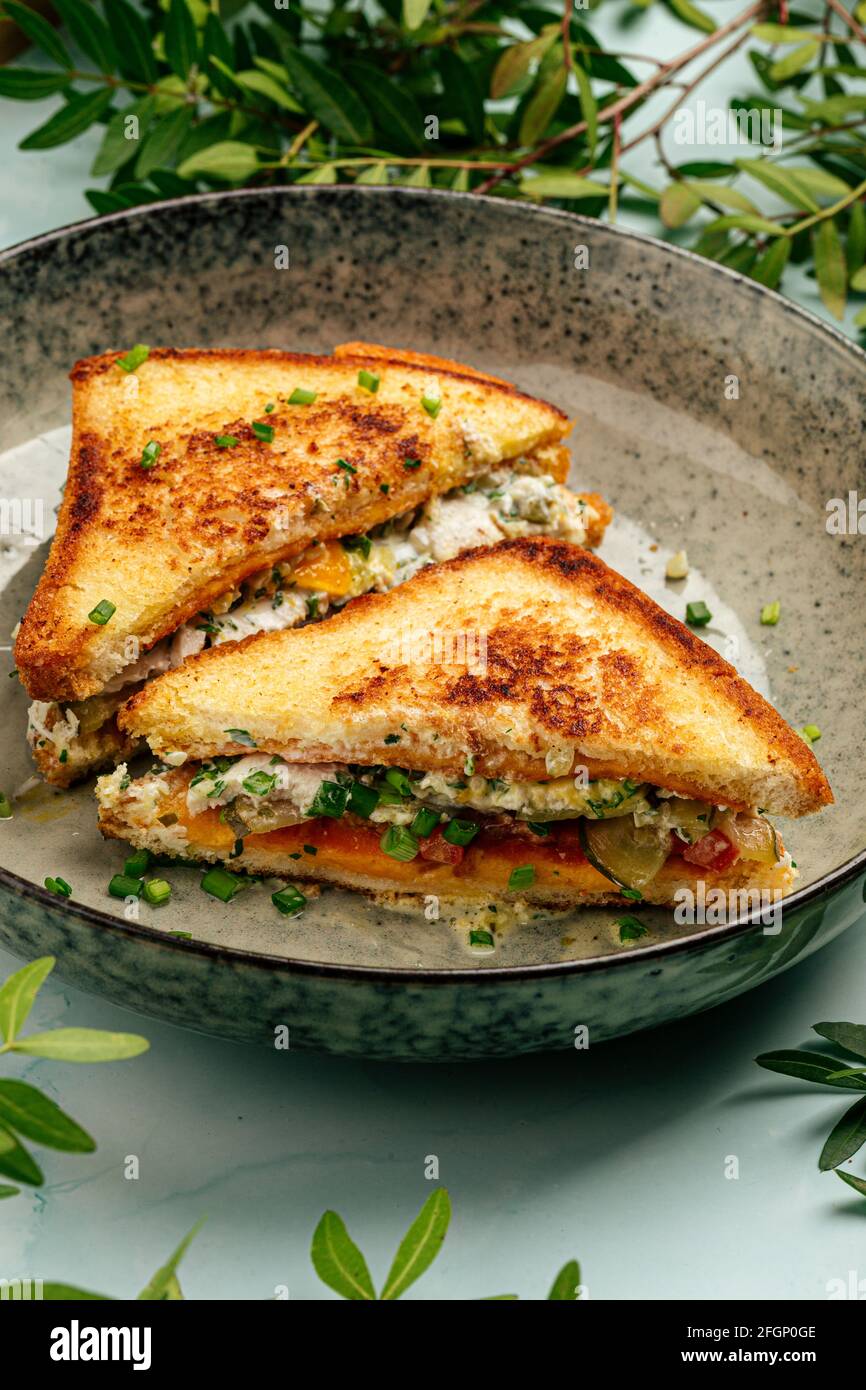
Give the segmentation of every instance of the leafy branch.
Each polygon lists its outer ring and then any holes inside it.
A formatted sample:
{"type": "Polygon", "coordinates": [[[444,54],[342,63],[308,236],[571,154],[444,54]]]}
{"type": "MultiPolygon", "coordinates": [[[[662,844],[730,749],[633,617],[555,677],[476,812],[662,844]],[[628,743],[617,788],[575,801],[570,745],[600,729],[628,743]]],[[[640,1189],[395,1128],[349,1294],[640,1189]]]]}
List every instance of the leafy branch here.
{"type": "Polygon", "coordinates": [[[845,1022],[822,1022],[813,1026],[813,1031],[831,1043],[849,1058],[839,1058],[806,1050],[785,1050],[763,1054],[754,1060],[766,1069],[818,1084],[860,1092],[860,1097],[834,1125],[823,1146],[818,1162],[820,1171],[835,1171],[837,1176],[862,1195],[866,1197],[866,1179],[842,1170],[840,1166],[854,1156],[866,1142],[866,1026],[845,1022]],[[857,1066],[850,1065],[849,1057],[857,1059],[857,1066]]]}
{"type": "MultiPolygon", "coordinates": [[[[131,1058],[148,1049],[148,1041],[136,1035],[83,1028],[60,1028],[45,1032],[21,1034],[38,992],[56,963],[53,957],[43,957],[29,964],[9,977],[0,990],[0,1054],[13,1053],[68,1062],[103,1062],[131,1058]]],[[[66,1152],[93,1152],[97,1146],[91,1136],[36,1087],[18,1080],[0,1077],[0,1176],[38,1187],[44,1182],[43,1172],[21,1139],[66,1152]]],[[[11,1184],[1,1184],[0,1199],[17,1195],[21,1189],[11,1184]]]]}
{"type": "MultiPolygon", "coordinates": [[[[814,275],[826,308],[841,321],[850,296],[866,295],[866,61],[866,0],[849,12],[845,0],[802,0],[803,10],[789,10],[784,0],[756,0],[720,25],[690,0],[641,0],[642,9],[661,4],[698,38],[663,60],[618,46],[607,50],[570,4],[546,0],[503,8],[484,0],[378,0],[354,9],[338,0],[309,12],[296,0],[277,10],[271,0],[256,0],[259,19],[239,0],[117,0],[55,0],[64,27],[60,33],[20,0],[6,0],[4,10],[47,60],[46,66],[0,69],[0,96],[26,101],[59,95],[60,108],[20,143],[24,150],[52,149],[97,126],[103,133],[91,174],[108,182],[86,192],[100,214],[204,189],[337,182],[443,188],[544,202],[614,221],[622,210],[642,212],[695,251],[775,289],[781,286],[789,262],[814,275]],[[736,122],[736,140],[748,153],[717,159],[679,159],[676,144],[733,142],[688,137],[686,102],[713,73],[745,49],[756,81],[720,115],[736,122]],[[650,183],[630,171],[629,154],[647,140],[654,146],[659,179],[650,183]],[[663,115],[647,123],[642,113],[648,98],[670,93],[663,115]]],[[[633,28],[636,12],[621,0],[595,0],[593,8],[616,6],[621,28],[633,28]]],[[[866,306],[853,319],[866,330],[866,306]]]]}

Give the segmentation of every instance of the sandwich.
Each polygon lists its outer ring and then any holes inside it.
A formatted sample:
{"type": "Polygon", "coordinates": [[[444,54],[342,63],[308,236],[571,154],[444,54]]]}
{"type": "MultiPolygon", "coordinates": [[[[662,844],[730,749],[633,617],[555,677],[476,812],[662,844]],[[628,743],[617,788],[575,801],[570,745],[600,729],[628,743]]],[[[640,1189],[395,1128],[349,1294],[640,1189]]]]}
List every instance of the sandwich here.
{"type": "Polygon", "coordinates": [[[204,653],[135,694],[118,716],[125,734],[146,740],[158,763],[136,779],[123,767],[97,781],[100,828],[140,849],[215,866],[222,882],[239,886],[245,874],[285,878],[302,899],[305,879],[364,891],[463,901],[517,898],[552,907],[618,902],[672,905],[679,889],[710,883],[720,889],[788,893],[796,870],[768,813],[799,818],[833,801],[827,781],[805,741],[712,648],[587,550],[547,538],[518,538],[424,569],[399,589],[361,598],[326,624],[254,637],[204,653]]]}
{"type": "Polygon", "coordinates": [[[45,572],[17,632],[15,659],[20,678],[32,698],[28,735],[39,769],[49,782],[64,786],[135,751],[115,719],[120,705],[153,676],[181,665],[189,656],[262,630],[284,630],[325,616],[365,591],[389,589],[426,565],[509,535],[546,534],[596,546],[612,513],[600,497],[563,486],[570,460],[563,440],[571,424],[560,410],[500,380],[448,360],[352,342],[325,357],[268,351],[135,349],[79,361],[73,371],[73,438],[68,480],[45,572]]]}

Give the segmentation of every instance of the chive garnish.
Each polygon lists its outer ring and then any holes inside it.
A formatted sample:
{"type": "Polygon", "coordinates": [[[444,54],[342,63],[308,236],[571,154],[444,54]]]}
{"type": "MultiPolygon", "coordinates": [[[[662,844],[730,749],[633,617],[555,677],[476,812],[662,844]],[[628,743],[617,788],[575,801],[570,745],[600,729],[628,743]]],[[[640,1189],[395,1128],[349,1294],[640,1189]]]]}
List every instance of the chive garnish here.
{"type": "Polygon", "coordinates": [[[243,886],[240,877],[221,868],[215,867],[208,870],[201,879],[200,886],[202,890],[224,902],[229,902],[243,886]]]}
{"type": "Polygon", "coordinates": [[[142,878],[151,861],[151,853],[146,849],[139,849],[124,862],[123,875],[132,878],[142,878]]]}
{"type": "Polygon", "coordinates": [[[262,770],[258,770],[243,780],[242,785],[244,789],[252,795],[262,797],[272,792],[276,784],[276,774],[268,774],[262,770]]]}
{"type": "Polygon", "coordinates": [[[357,468],[343,458],[338,458],[336,461],[336,466],[341,469],[350,474],[354,474],[357,473],[357,468]]]}
{"type": "Polygon", "coordinates": [[[148,359],[150,349],[148,345],[139,343],[135,345],[122,357],[117,360],[117,366],[128,373],[132,373],[148,359]]]}
{"type": "Polygon", "coordinates": [[[228,728],[223,731],[236,743],[255,748],[258,746],[247,731],[242,729],[228,728]]]}
{"type": "MultiPolygon", "coordinates": [[[[642,894],[640,890],[629,888],[621,888],[621,896],[634,901],[642,901],[642,894]]],[[[706,821],[707,817],[701,815],[698,819],[706,821]]]]}
{"type": "Polygon", "coordinates": [[[153,879],[144,883],[143,890],[143,897],[151,906],[160,906],[165,904],[171,896],[172,890],[171,886],[166,880],[158,879],[153,879]]]}
{"type": "Polygon", "coordinates": [[[317,855],[318,851],[317,847],[307,844],[306,843],[303,847],[304,852],[312,856],[317,855]]]}
{"type": "Polygon", "coordinates": [[[116,606],[107,599],[103,599],[92,609],[88,615],[90,621],[97,625],[106,625],[116,611],[116,606]]]}
{"type": "Polygon", "coordinates": [[[358,372],[358,385],[365,390],[371,393],[376,393],[380,383],[380,376],[363,369],[358,372]]]}
{"type": "Polygon", "coordinates": [[[365,819],[369,818],[379,802],[379,792],[375,789],[357,781],[353,781],[349,790],[347,810],[365,819]]]}
{"type": "Polygon", "coordinates": [[[429,837],[438,825],[440,817],[438,812],[429,808],[421,808],[414,817],[410,827],[413,834],[421,838],[429,837]]]}
{"type": "Polygon", "coordinates": [[[474,839],[480,828],[478,824],[467,820],[456,818],[449,821],[442,831],[443,838],[450,843],[459,846],[466,846],[474,839]]]}
{"type": "Polygon", "coordinates": [[[108,893],[112,896],[119,898],[134,897],[139,897],[143,889],[142,879],[124,874],[118,874],[113,876],[108,885],[108,893]]]}
{"type": "Polygon", "coordinates": [[[494,939],[491,933],[485,930],[479,929],[472,929],[469,933],[469,945],[477,949],[479,948],[489,950],[494,948],[494,939]]]}
{"type": "Polygon", "coordinates": [[[813,724],[810,724],[803,727],[802,732],[808,740],[811,743],[821,738],[821,731],[819,727],[813,724]]]}
{"type": "Polygon", "coordinates": [[[306,905],[307,899],[294,885],[288,885],[287,887],[272,894],[271,901],[283,915],[293,916],[301,912],[306,905]]]}
{"type": "Polygon", "coordinates": [[[686,611],[686,621],[689,625],[696,626],[703,626],[711,621],[712,614],[703,601],[699,601],[687,604],[686,611]]]}
{"type": "Polygon", "coordinates": [[[391,825],[380,840],[380,848],[391,857],[402,862],[408,862],[415,858],[419,851],[419,845],[416,836],[405,826],[391,825]]]}
{"type": "Polygon", "coordinates": [[[306,814],[311,817],[323,816],[338,819],[345,813],[349,789],[331,781],[325,780],[320,785],[306,814]]]}
{"type": "Polygon", "coordinates": [[[762,625],[776,625],[779,621],[781,609],[780,601],[777,600],[762,606],[760,617],[760,621],[762,625]]]}
{"type": "Polygon", "coordinates": [[[214,441],[217,446],[221,448],[232,448],[237,446],[240,442],[238,437],[228,434],[221,434],[214,437],[214,441]]]}
{"type": "Polygon", "coordinates": [[[274,438],[274,427],[266,423],[256,421],[252,421],[252,429],[257,438],[263,442],[268,443],[272,443],[274,438]]]}
{"type": "Polygon", "coordinates": [[[411,785],[408,776],[402,769],[396,768],[388,768],[385,773],[385,780],[388,785],[396,790],[401,797],[413,796],[411,785]]]}
{"type": "Polygon", "coordinates": [[[621,943],[638,939],[648,934],[649,928],[634,916],[625,916],[617,920],[617,924],[620,928],[619,937],[621,943]]]}
{"type": "Polygon", "coordinates": [[[318,392],[301,388],[296,388],[292,392],[288,399],[287,403],[291,405],[307,405],[312,404],[316,399],[318,392]]]}
{"type": "Polygon", "coordinates": [[[140,461],[140,466],[144,469],[148,469],[153,466],[161,451],[161,445],[155,441],[149,441],[144,448],[140,461]]]}
{"type": "Polygon", "coordinates": [[[381,483],[379,486],[379,491],[386,495],[389,493],[390,487],[389,483],[381,483]]]}
{"type": "Polygon", "coordinates": [[[63,879],[59,877],[47,877],[44,881],[44,885],[48,890],[56,895],[66,897],[70,897],[72,892],[71,886],[63,879]]]}
{"type": "Polygon", "coordinates": [[[372,547],[372,542],[368,536],[364,535],[341,537],[341,544],[343,548],[349,551],[360,551],[365,559],[369,558],[372,547]]]}
{"type": "Polygon", "coordinates": [[[507,887],[507,891],[512,892],[519,891],[530,886],[535,880],[535,868],[530,865],[525,865],[514,868],[510,873],[507,887]]]}
{"type": "Polygon", "coordinates": [[[421,465],[421,459],[415,458],[404,458],[403,463],[404,469],[408,469],[413,470],[419,468],[421,465]]]}
{"type": "Polygon", "coordinates": [[[4,819],[13,817],[13,809],[8,797],[4,793],[0,793],[0,818],[4,819]]]}
{"type": "Polygon", "coordinates": [[[422,406],[427,413],[433,418],[437,416],[441,408],[442,403],[441,398],[435,397],[423,396],[421,402],[422,406]]]}
{"type": "Polygon", "coordinates": [[[268,402],[265,407],[265,413],[272,413],[275,408],[275,402],[268,402]]]}
{"type": "Polygon", "coordinates": [[[529,829],[536,835],[540,837],[547,837],[550,833],[550,828],[548,824],[540,822],[531,821],[527,823],[529,829]]]}

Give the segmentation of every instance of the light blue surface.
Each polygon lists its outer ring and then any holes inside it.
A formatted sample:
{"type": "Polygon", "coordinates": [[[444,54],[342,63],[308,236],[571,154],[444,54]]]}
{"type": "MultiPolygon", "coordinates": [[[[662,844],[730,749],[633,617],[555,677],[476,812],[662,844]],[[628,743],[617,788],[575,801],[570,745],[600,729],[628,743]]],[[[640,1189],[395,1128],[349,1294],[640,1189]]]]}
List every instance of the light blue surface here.
{"type": "MultiPolygon", "coordinates": [[[[431,1189],[424,1170],[433,1154],[452,1197],[455,1218],[443,1254],[408,1297],[454,1299],[510,1292],[541,1298],[564,1260],[578,1256],[591,1298],[825,1298],[829,1281],[866,1277],[866,1202],[815,1166],[821,1141],[851,1099],[763,1072],[751,1060],[758,1052],[805,1042],[813,1021],[866,1017],[866,936],[860,926],[800,967],[734,1003],[676,1026],[585,1052],[493,1065],[419,1069],[269,1053],[212,1041],[136,1018],[93,998],[49,982],[41,994],[31,1026],[81,1025],[144,1032],[152,1046],[144,1058],[97,1068],[14,1060],[7,1071],[38,1082],[98,1138],[97,1154],[79,1157],[41,1152],[46,1188],[0,1204],[0,1276],[61,1279],[122,1296],[133,1295],[202,1213],[209,1218],[183,1265],[183,1285],[189,1298],[269,1299],[283,1285],[294,1299],[330,1297],[311,1270],[307,1247],[317,1219],[328,1206],[342,1213],[381,1284],[402,1231],[431,1189]],[[139,1179],[123,1177],[129,1155],[139,1157],[139,1179]],[[739,1179],[724,1176],[732,1155],[739,1162],[739,1179]]],[[[13,148],[57,103],[1,104],[0,245],[89,215],[82,192],[98,138],[91,133],[59,151],[22,155],[13,148]]],[[[670,54],[691,32],[656,12],[633,28],[624,47],[670,54]]],[[[632,171],[655,179],[650,144],[632,171]]],[[[811,283],[802,280],[800,302],[821,312],[811,283]]],[[[734,89],[716,83],[701,90],[708,103],[734,89]]],[[[0,951],[0,979],[20,964],[0,951]]]]}

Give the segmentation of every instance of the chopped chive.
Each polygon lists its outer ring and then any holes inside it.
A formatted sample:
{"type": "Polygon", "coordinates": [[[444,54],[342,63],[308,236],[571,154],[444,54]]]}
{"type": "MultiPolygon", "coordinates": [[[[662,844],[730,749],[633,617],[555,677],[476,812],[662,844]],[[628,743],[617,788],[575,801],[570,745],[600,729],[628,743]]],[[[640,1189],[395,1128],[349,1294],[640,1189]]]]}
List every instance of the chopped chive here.
{"type": "Polygon", "coordinates": [[[469,844],[477,834],[480,828],[478,824],[470,821],[458,818],[454,818],[445,826],[442,833],[445,840],[454,845],[465,846],[469,844]]]}
{"type": "Polygon", "coordinates": [[[319,595],[313,595],[306,600],[307,614],[310,619],[316,619],[319,615],[319,595]]]}
{"type": "MultiPolygon", "coordinates": [[[[621,888],[621,896],[634,901],[642,901],[642,894],[640,890],[629,888],[621,888]]],[[[699,817],[705,821],[706,817],[699,817]]]]}
{"type": "Polygon", "coordinates": [[[358,372],[358,385],[370,393],[376,393],[380,383],[380,376],[363,369],[358,372]]]}
{"type": "Polygon", "coordinates": [[[531,821],[527,823],[529,829],[536,835],[540,837],[547,837],[550,833],[550,828],[548,824],[540,822],[531,821]]]}
{"type": "Polygon", "coordinates": [[[200,884],[201,889],[210,895],[224,902],[230,902],[243,885],[240,877],[221,868],[215,867],[208,870],[202,877],[200,884]]]}
{"type": "Polygon", "coordinates": [[[649,933],[649,928],[634,916],[628,915],[616,920],[619,927],[619,938],[621,943],[639,939],[649,933]]]}
{"type": "Polygon", "coordinates": [[[410,781],[406,773],[401,769],[392,767],[385,770],[385,781],[391,787],[402,797],[412,796],[413,795],[410,781]]]}
{"type": "Polygon", "coordinates": [[[394,744],[400,741],[400,735],[392,733],[385,736],[384,741],[386,745],[394,744]]]}
{"type": "Polygon", "coordinates": [[[411,832],[418,837],[425,838],[431,834],[439,824],[440,817],[438,812],[429,808],[422,808],[416,814],[411,824],[411,832]]]}
{"type": "Polygon", "coordinates": [[[524,865],[513,869],[510,874],[507,887],[507,891],[514,892],[531,886],[535,879],[535,868],[530,865],[524,865]]]}
{"type": "Polygon", "coordinates": [[[268,774],[262,770],[258,770],[243,780],[242,785],[244,789],[252,795],[259,796],[264,796],[273,791],[276,784],[276,774],[268,774]]]}
{"type": "Polygon", "coordinates": [[[151,862],[151,853],[146,849],[139,849],[124,862],[123,875],[132,878],[142,878],[151,862]]]}
{"type": "Polygon", "coordinates": [[[63,879],[59,877],[47,877],[44,881],[44,886],[51,892],[59,896],[70,897],[72,892],[71,886],[63,879]]]}
{"type": "Polygon", "coordinates": [[[257,421],[252,421],[252,430],[259,440],[266,443],[272,443],[274,438],[274,427],[268,424],[257,421]]]}
{"type": "Polygon", "coordinates": [[[349,790],[347,809],[351,812],[367,820],[379,802],[379,793],[376,789],[357,781],[353,781],[349,790]]]}
{"type": "Polygon", "coordinates": [[[312,404],[316,399],[318,392],[301,388],[296,388],[292,392],[288,399],[287,403],[291,405],[307,405],[312,404]]]}
{"type": "Polygon", "coordinates": [[[421,459],[415,458],[404,458],[403,463],[404,469],[414,470],[421,466],[421,459]]]}
{"type": "Polygon", "coordinates": [[[344,549],[348,551],[360,551],[364,559],[368,559],[372,549],[372,542],[368,536],[364,535],[356,535],[341,538],[341,544],[344,549]]]}
{"type": "Polygon", "coordinates": [[[391,825],[380,840],[380,848],[391,857],[402,862],[407,862],[415,858],[419,851],[419,845],[416,836],[405,826],[391,825]]]}
{"type": "Polygon", "coordinates": [[[494,949],[495,944],[494,939],[491,933],[485,930],[479,929],[472,929],[469,933],[469,945],[477,949],[483,949],[487,950],[494,949]]]}
{"type": "Polygon", "coordinates": [[[350,474],[354,474],[357,473],[357,468],[346,460],[342,458],[338,458],[336,461],[336,466],[341,469],[350,474]]]}
{"type": "Polygon", "coordinates": [[[227,434],[215,435],[214,441],[217,446],[221,448],[234,448],[240,443],[239,438],[233,435],[227,434]]]}
{"type": "Polygon", "coordinates": [[[97,625],[106,625],[116,611],[116,606],[107,599],[103,599],[92,609],[88,615],[90,621],[97,625]]]}
{"type": "Polygon", "coordinates": [[[287,887],[272,894],[271,901],[283,915],[292,916],[296,915],[303,910],[307,903],[305,895],[292,885],[288,885],[287,887]]]}
{"type": "Polygon", "coordinates": [[[140,343],[135,345],[122,357],[117,360],[117,366],[128,373],[132,373],[149,358],[150,347],[140,343]]]}
{"type": "Polygon", "coordinates": [[[223,731],[232,738],[233,742],[254,748],[258,747],[247,730],[230,728],[223,731]]]}
{"type": "Polygon", "coordinates": [[[307,844],[306,843],[303,847],[304,852],[312,856],[316,856],[318,852],[317,847],[307,844]]]}
{"type": "Polygon", "coordinates": [[[697,601],[686,605],[686,621],[689,625],[696,626],[703,626],[711,621],[712,615],[706,605],[703,601],[697,601]]]}
{"type": "Polygon", "coordinates": [[[5,793],[0,792],[0,819],[12,818],[13,814],[13,810],[9,799],[5,793]]]}
{"type": "Polygon", "coordinates": [[[153,466],[161,451],[161,444],[155,441],[149,441],[144,448],[140,461],[140,466],[144,469],[148,469],[153,466]]]}
{"type": "Polygon", "coordinates": [[[169,934],[174,937],[179,939],[192,940],[192,933],[185,931],[176,929],[172,929],[169,934]]]}
{"type": "Polygon", "coordinates": [[[349,789],[335,782],[324,780],[320,785],[306,814],[311,817],[323,816],[338,819],[345,813],[349,789]]]}
{"type": "Polygon", "coordinates": [[[386,495],[389,493],[390,487],[389,483],[381,483],[379,486],[379,491],[386,495]]]}
{"type": "Polygon", "coordinates": [[[802,733],[810,743],[814,742],[821,738],[821,731],[819,727],[813,724],[803,726],[802,733]]]}
{"type": "Polygon", "coordinates": [[[265,413],[272,413],[275,408],[275,402],[268,402],[265,407],[265,413]]]}
{"type": "Polygon", "coordinates": [[[164,879],[153,879],[144,883],[143,890],[143,896],[146,902],[153,906],[160,906],[165,904],[171,896],[172,890],[171,885],[164,879]]]}
{"type": "Polygon", "coordinates": [[[134,897],[139,897],[143,889],[142,879],[124,874],[118,874],[113,876],[108,885],[108,893],[112,896],[119,898],[134,897]]]}
{"type": "Polygon", "coordinates": [[[762,625],[776,625],[779,621],[781,609],[780,601],[774,601],[763,606],[761,610],[760,621],[762,625]]]}
{"type": "Polygon", "coordinates": [[[425,411],[433,418],[437,416],[441,408],[442,403],[441,398],[435,397],[430,397],[426,395],[422,397],[421,404],[425,411]]]}

